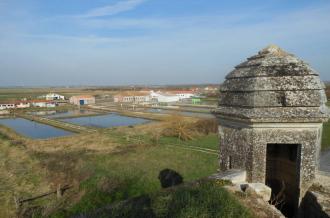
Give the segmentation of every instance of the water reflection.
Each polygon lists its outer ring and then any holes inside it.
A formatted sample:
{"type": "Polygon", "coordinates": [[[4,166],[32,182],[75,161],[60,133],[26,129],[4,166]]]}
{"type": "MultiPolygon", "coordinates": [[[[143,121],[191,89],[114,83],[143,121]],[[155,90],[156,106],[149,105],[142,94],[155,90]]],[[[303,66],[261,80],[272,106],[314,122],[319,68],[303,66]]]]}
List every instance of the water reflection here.
{"type": "Polygon", "coordinates": [[[58,137],[71,135],[74,133],[60,129],[47,125],[20,118],[9,118],[7,119],[0,119],[0,124],[8,127],[14,130],[18,133],[25,136],[35,139],[45,139],[54,137],[58,137]]]}

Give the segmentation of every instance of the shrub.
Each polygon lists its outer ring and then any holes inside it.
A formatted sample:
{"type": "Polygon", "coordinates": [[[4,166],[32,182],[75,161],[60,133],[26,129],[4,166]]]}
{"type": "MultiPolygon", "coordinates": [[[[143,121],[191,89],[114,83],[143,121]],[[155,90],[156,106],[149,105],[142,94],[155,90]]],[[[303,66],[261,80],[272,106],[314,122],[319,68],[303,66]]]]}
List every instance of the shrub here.
{"type": "Polygon", "coordinates": [[[211,133],[217,133],[218,129],[218,124],[216,119],[204,119],[193,122],[186,121],[183,117],[177,114],[173,114],[166,122],[166,128],[162,131],[161,135],[163,136],[170,137],[175,137],[185,141],[194,139],[194,136],[207,135],[211,133]]]}
{"type": "Polygon", "coordinates": [[[217,133],[218,131],[218,123],[216,119],[203,119],[198,121],[193,124],[193,128],[198,132],[207,135],[211,133],[217,133]]]}
{"type": "Polygon", "coordinates": [[[193,139],[193,135],[195,135],[195,131],[192,127],[191,123],[186,121],[183,117],[177,114],[173,114],[170,117],[166,122],[166,126],[164,130],[162,132],[162,136],[173,137],[179,138],[181,140],[189,140],[193,139]]]}

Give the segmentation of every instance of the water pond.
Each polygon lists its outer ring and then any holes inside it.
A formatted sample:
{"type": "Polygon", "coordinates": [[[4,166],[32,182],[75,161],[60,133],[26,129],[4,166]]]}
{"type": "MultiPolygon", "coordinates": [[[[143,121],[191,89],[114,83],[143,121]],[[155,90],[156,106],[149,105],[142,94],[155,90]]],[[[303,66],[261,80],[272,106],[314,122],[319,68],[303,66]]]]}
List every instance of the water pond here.
{"type": "Polygon", "coordinates": [[[127,126],[141,124],[149,122],[149,120],[140,118],[138,118],[123,116],[116,114],[108,114],[104,115],[97,116],[81,117],[76,118],[60,119],[65,122],[86,126],[104,128],[120,126],[127,126]]]}
{"type": "Polygon", "coordinates": [[[66,136],[74,134],[74,133],[60,129],[47,125],[20,118],[8,118],[4,119],[0,119],[0,124],[8,127],[20,134],[34,139],[44,139],[56,137],[66,136]]]}
{"type": "Polygon", "coordinates": [[[95,112],[87,110],[70,110],[68,111],[60,111],[60,112],[58,111],[54,114],[46,116],[48,118],[62,118],[70,116],[74,116],[87,115],[94,115],[95,113],[95,112]]]}

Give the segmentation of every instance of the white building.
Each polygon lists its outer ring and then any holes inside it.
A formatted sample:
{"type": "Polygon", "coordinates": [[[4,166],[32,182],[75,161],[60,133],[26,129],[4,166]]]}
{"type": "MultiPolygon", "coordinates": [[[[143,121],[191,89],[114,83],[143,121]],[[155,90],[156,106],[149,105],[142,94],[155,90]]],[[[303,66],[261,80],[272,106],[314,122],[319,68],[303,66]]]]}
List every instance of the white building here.
{"type": "Polygon", "coordinates": [[[50,93],[45,96],[46,100],[65,100],[65,96],[54,93],[50,93]]]}
{"type": "Polygon", "coordinates": [[[41,107],[52,108],[56,107],[56,103],[51,101],[43,100],[35,100],[31,101],[32,106],[37,107],[41,107]]]}
{"type": "Polygon", "coordinates": [[[18,101],[16,102],[12,102],[0,103],[0,110],[13,109],[18,108],[16,109],[28,108],[30,107],[30,103],[26,101],[18,101]]]}
{"type": "Polygon", "coordinates": [[[0,103],[0,110],[13,109],[15,108],[15,103],[0,103]]]}
{"type": "Polygon", "coordinates": [[[16,108],[22,109],[23,108],[29,108],[31,106],[29,102],[23,101],[19,102],[18,102],[15,104],[16,108]]]}
{"type": "Polygon", "coordinates": [[[194,92],[192,91],[170,91],[169,93],[173,94],[179,97],[180,100],[184,99],[188,99],[194,96],[194,92]]]}
{"type": "Polygon", "coordinates": [[[155,92],[151,91],[150,95],[152,99],[153,100],[160,103],[169,103],[178,102],[180,99],[180,97],[176,95],[165,94],[160,92],[155,92]]]}
{"type": "Polygon", "coordinates": [[[136,91],[134,92],[124,92],[114,96],[114,102],[119,103],[117,102],[126,103],[140,103],[149,102],[151,99],[150,94],[149,92],[141,91],[140,92],[136,91]]]}

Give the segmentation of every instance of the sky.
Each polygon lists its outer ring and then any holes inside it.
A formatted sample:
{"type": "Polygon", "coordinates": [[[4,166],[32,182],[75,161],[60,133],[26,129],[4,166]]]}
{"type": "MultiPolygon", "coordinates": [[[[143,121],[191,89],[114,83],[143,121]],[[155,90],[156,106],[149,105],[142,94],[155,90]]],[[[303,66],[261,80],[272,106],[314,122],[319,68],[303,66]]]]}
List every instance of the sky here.
{"type": "Polygon", "coordinates": [[[237,65],[269,44],[275,44],[304,60],[320,73],[321,79],[330,81],[330,0],[270,0],[264,1],[248,0],[233,0],[229,1],[215,0],[0,0],[0,86],[48,86],[93,85],[107,86],[116,85],[153,85],[176,84],[221,83],[226,75],[237,65]]]}

